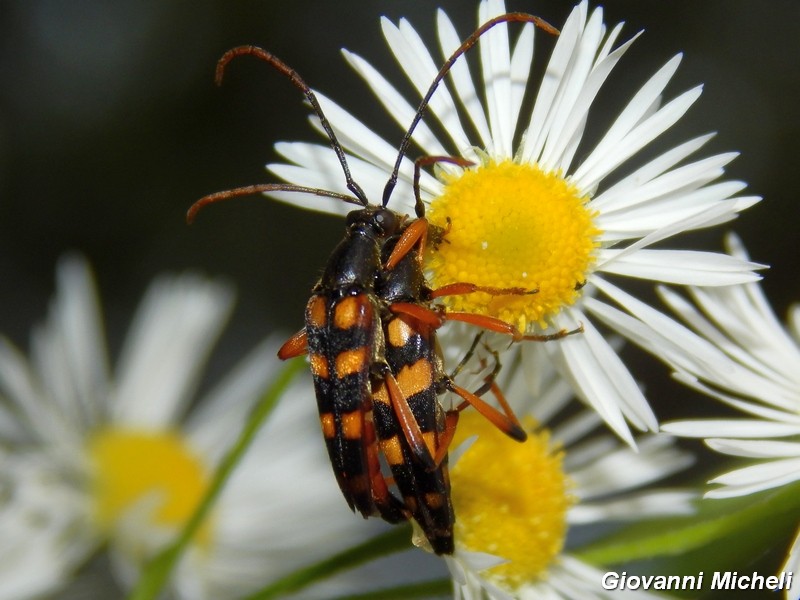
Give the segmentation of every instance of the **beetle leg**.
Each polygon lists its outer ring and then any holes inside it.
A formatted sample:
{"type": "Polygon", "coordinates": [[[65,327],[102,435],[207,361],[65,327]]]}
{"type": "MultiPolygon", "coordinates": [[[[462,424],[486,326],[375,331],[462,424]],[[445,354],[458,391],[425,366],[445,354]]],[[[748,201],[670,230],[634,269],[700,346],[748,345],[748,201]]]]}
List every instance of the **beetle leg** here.
{"type": "Polygon", "coordinates": [[[379,447],[372,419],[368,418],[365,422],[363,441],[366,453],[370,491],[375,508],[382,518],[390,523],[397,523],[407,520],[409,516],[404,504],[389,490],[390,482],[382,472],[378,453],[379,447]]]}
{"type": "Polygon", "coordinates": [[[412,452],[423,464],[429,470],[434,470],[436,466],[429,447],[405,397],[392,373],[388,372],[384,374],[386,386],[392,407],[398,420],[401,429],[412,452]]]}
{"type": "Polygon", "coordinates": [[[502,407],[502,412],[488,404],[478,396],[452,382],[449,382],[448,389],[462,398],[464,402],[456,408],[459,412],[470,405],[499,429],[508,436],[518,441],[523,441],[527,440],[527,435],[497,386],[493,382],[491,388],[502,407]]]}
{"type": "Polygon", "coordinates": [[[282,345],[277,354],[280,360],[285,360],[306,354],[308,352],[307,343],[307,336],[305,328],[292,335],[283,345],[282,345]]]}
{"type": "Polygon", "coordinates": [[[400,261],[404,257],[412,250],[415,245],[419,242],[419,255],[420,261],[424,251],[425,241],[428,229],[428,221],[424,218],[418,218],[405,228],[393,249],[386,263],[385,268],[389,270],[393,269],[400,261]]]}
{"type": "Polygon", "coordinates": [[[436,329],[442,326],[445,320],[441,311],[434,310],[421,304],[409,302],[397,302],[392,304],[388,307],[391,312],[395,314],[407,315],[417,321],[436,329]]]}

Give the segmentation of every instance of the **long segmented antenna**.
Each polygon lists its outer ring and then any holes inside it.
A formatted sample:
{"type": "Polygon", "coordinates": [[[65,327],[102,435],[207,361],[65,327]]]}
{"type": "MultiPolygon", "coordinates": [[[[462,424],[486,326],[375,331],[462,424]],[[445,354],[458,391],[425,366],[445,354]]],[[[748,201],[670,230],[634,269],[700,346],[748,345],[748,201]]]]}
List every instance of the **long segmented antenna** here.
{"type": "Polygon", "coordinates": [[[271,183],[273,184],[259,184],[241,187],[210,194],[196,201],[187,211],[186,220],[188,224],[192,224],[196,217],[197,213],[207,205],[239,197],[268,192],[279,191],[302,192],[324,197],[336,198],[352,204],[362,205],[358,198],[323,189],[313,188],[291,184],[271,183]]]}
{"type": "MultiPolygon", "coordinates": [[[[259,47],[251,45],[246,45],[230,49],[220,58],[217,64],[215,74],[215,84],[221,85],[225,69],[228,64],[233,58],[244,55],[251,55],[266,62],[290,80],[305,96],[320,120],[321,125],[328,137],[344,173],[348,190],[350,190],[358,200],[357,204],[367,206],[369,202],[362,188],[356,183],[351,175],[344,151],[335,134],[318,101],[317,97],[297,72],[271,53],[259,47]]],[[[288,191],[305,191],[285,188],[288,191]]],[[[330,197],[339,197],[334,194],[330,197]]]]}
{"type": "Polygon", "coordinates": [[[391,175],[384,189],[382,206],[386,207],[397,182],[400,167],[409,145],[412,134],[424,115],[430,101],[439,84],[451,69],[456,60],[463,54],[475,45],[481,36],[496,25],[509,22],[520,22],[531,23],[549,33],[556,35],[560,35],[560,31],[539,17],[525,13],[514,12],[501,15],[486,22],[473,32],[446,61],[434,79],[422,100],[416,113],[400,144],[398,156],[391,175]]]}

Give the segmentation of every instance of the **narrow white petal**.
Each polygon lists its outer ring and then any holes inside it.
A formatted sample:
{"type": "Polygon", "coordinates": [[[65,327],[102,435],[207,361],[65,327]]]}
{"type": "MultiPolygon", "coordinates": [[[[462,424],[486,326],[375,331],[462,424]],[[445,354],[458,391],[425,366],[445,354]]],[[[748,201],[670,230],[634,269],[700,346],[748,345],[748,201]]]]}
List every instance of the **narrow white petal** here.
{"type": "Polygon", "coordinates": [[[181,414],[197,385],[200,370],[218,336],[232,306],[233,292],[226,286],[201,279],[189,274],[174,278],[158,278],[150,287],[130,327],[118,364],[116,393],[112,400],[114,420],[130,426],[155,427],[161,428],[170,424],[181,414]]]}
{"type": "Polygon", "coordinates": [[[675,491],[669,492],[651,491],[637,494],[630,494],[618,499],[601,502],[582,502],[573,507],[568,514],[568,520],[571,525],[588,524],[610,521],[635,521],[647,518],[692,514],[695,510],[693,502],[697,500],[697,493],[682,491],[675,491]]]}
{"type": "MultiPolygon", "coordinates": [[[[363,58],[346,50],[342,50],[343,56],[354,70],[362,77],[389,114],[398,124],[404,132],[408,129],[416,113],[417,107],[410,104],[394,86],[363,58]]],[[[423,120],[417,126],[413,135],[413,141],[422,151],[426,155],[444,155],[448,153],[423,120]]]]}
{"type": "Polygon", "coordinates": [[[745,440],[712,438],[705,440],[706,444],[715,451],[730,455],[755,458],[800,457],[800,443],[794,442],[789,442],[765,440],[745,440]]]}
{"type": "Polygon", "coordinates": [[[794,459],[776,460],[770,461],[734,470],[709,480],[709,483],[734,486],[747,486],[760,483],[772,487],[778,487],[800,479],[800,458],[792,458],[794,459]]]}
{"type": "MultiPolygon", "coordinates": [[[[566,447],[576,443],[580,440],[584,438],[601,423],[601,419],[597,412],[589,410],[585,410],[562,422],[552,428],[552,437],[566,447]]],[[[568,455],[572,457],[572,449],[568,455]]]]}
{"type": "Polygon", "coordinates": [[[24,356],[7,339],[0,337],[0,390],[9,404],[8,422],[4,422],[3,431],[5,441],[30,441],[29,437],[45,439],[52,437],[61,437],[56,433],[63,430],[63,421],[48,397],[43,395],[34,375],[30,370],[24,356]]]}
{"type": "Polygon", "coordinates": [[[109,376],[107,353],[100,316],[101,312],[92,274],[87,262],[79,256],[69,256],[59,262],[57,269],[59,291],[49,326],[55,329],[54,333],[63,341],[69,380],[60,382],[64,387],[60,390],[52,389],[51,393],[56,397],[62,394],[72,394],[65,409],[76,416],[85,420],[84,425],[92,426],[102,415],[109,376]]]}
{"type": "MultiPolygon", "coordinates": [[[[535,28],[533,24],[525,24],[514,46],[511,61],[511,93],[509,113],[509,118],[513,128],[512,134],[518,128],[522,103],[529,85],[529,80],[534,53],[534,46],[535,28]]],[[[513,156],[513,152],[508,155],[513,156]]]]}
{"type": "MultiPolygon", "coordinates": [[[[595,63],[589,75],[583,84],[580,93],[565,122],[562,134],[556,138],[561,140],[557,148],[553,150],[554,165],[566,172],[570,170],[573,157],[582,138],[590,108],[603,84],[621,57],[638,37],[641,34],[637,34],[612,52],[612,53],[595,63]]],[[[618,26],[615,30],[614,38],[622,28],[618,26]]]]}
{"type": "MultiPolygon", "coordinates": [[[[378,166],[386,166],[386,179],[396,161],[397,149],[375,133],[368,127],[331,99],[316,91],[319,102],[336,133],[339,140],[346,150],[378,166]]],[[[406,158],[402,171],[404,176],[411,182],[413,172],[413,163],[406,158]]],[[[316,128],[320,128],[318,117],[314,115],[308,118],[316,128]]]]}
{"type": "Polygon", "coordinates": [[[681,161],[704,146],[715,134],[711,133],[687,141],[672,149],[661,154],[615,184],[593,198],[592,207],[604,214],[619,202],[623,202],[627,200],[629,194],[635,194],[641,187],[672,168],[681,161]]]}
{"type": "MultiPolygon", "coordinates": [[[[793,396],[800,400],[796,392],[800,389],[800,346],[783,327],[772,310],[758,285],[749,285],[713,290],[694,288],[689,290],[695,302],[714,322],[698,331],[718,345],[736,360],[754,371],[794,392],[793,396]]],[[[673,298],[669,293],[663,293],[662,298],[673,298]]],[[[699,327],[696,319],[691,322],[693,327],[699,327]]]]}
{"type": "Polygon", "coordinates": [[[185,423],[185,428],[193,442],[193,446],[206,456],[209,463],[216,464],[238,433],[251,409],[261,398],[269,381],[275,376],[281,366],[276,354],[278,347],[278,339],[270,338],[258,345],[214,387],[192,411],[185,423]]]}
{"type": "Polygon", "coordinates": [[[732,360],[721,351],[720,347],[697,335],[671,318],[640,301],[608,282],[597,277],[590,280],[594,285],[636,317],[632,318],[592,298],[586,298],[584,306],[607,324],[669,364],[677,371],[676,377],[686,385],[719,399],[738,409],[770,419],[794,422],[793,414],[797,405],[795,388],[788,389],[732,360]],[[776,411],[765,406],[745,403],[719,391],[719,386],[738,395],[745,395],[770,405],[781,407],[790,412],[776,411]],[[716,390],[697,380],[697,378],[712,382],[716,390]]]}
{"type": "MultiPolygon", "coordinates": [[[[381,24],[384,36],[399,65],[420,94],[424,96],[437,75],[439,67],[434,61],[424,43],[414,29],[405,19],[401,19],[397,27],[385,18],[381,18],[381,24]]],[[[469,146],[469,140],[461,125],[456,106],[446,86],[440,85],[433,95],[429,104],[429,111],[439,120],[457,148],[461,149],[469,146]]]]}
{"type": "Polygon", "coordinates": [[[521,160],[531,162],[538,162],[549,135],[559,102],[559,95],[563,93],[562,88],[564,80],[569,71],[570,61],[584,26],[586,15],[586,8],[582,3],[572,11],[561,31],[539,88],[520,154],[521,160]]]}
{"type": "Polygon", "coordinates": [[[584,180],[587,173],[603,160],[603,156],[613,152],[622,141],[638,125],[661,95],[666,86],[676,71],[683,55],[679,54],[671,59],[644,84],[631,100],[586,161],[575,173],[574,178],[576,183],[581,182],[583,188],[588,189],[592,187],[589,182],[584,180]]]}
{"type": "Polygon", "coordinates": [[[673,439],[666,436],[648,436],[639,441],[637,453],[626,447],[619,447],[614,451],[596,455],[593,462],[569,473],[570,477],[576,484],[575,492],[581,499],[590,499],[641,487],[684,469],[693,463],[693,457],[688,453],[676,447],[673,439]]]}
{"type": "Polygon", "coordinates": [[[732,218],[743,207],[732,201],[727,203],[718,203],[698,212],[668,222],[632,243],[621,251],[616,257],[618,259],[626,254],[632,254],[641,249],[678,234],[695,229],[709,226],[732,218]]]}
{"type": "Polygon", "coordinates": [[[742,261],[726,254],[699,251],[679,250],[656,250],[642,249],[633,254],[624,256],[619,260],[614,260],[621,252],[617,250],[602,250],[599,262],[602,266],[598,271],[680,285],[728,286],[756,281],[762,278],[752,271],[764,267],[756,263],[742,261]]]}
{"type": "Polygon", "coordinates": [[[682,365],[687,361],[679,361],[679,354],[675,352],[675,347],[692,347],[696,351],[689,364],[700,363],[712,364],[720,362],[720,354],[716,348],[671,318],[632,296],[603,278],[593,277],[590,283],[630,313],[633,317],[611,307],[598,299],[591,297],[585,298],[584,305],[590,312],[598,316],[608,325],[643,347],[665,360],[682,365]]]}
{"type": "MultiPolygon", "coordinates": [[[[629,186],[615,187],[608,190],[594,199],[592,203],[593,208],[606,214],[630,208],[643,202],[661,198],[676,193],[684,194],[700,187],[722,176],[724,172],[724,166],[736,157],[738,153],[728,153],[708,157],[662,173],[645,181],[640,179],[636,183],[635,187],[629,186]]],[[[744,188],[745,184],[741,183],[739,188],[744,188]]],[[[667,153],[675,156],[674,151],[667,153]]],[[[694,146],[690,144],[684,150],[694,146]]],[[[728,195],[733,195],[738,189],[728,195]]]]}
{"type": "Polygon", "coordinates": [[[554,107],[555,111],[547,142],[542,151],[539,161],[544,170],[556,170],[563,167],[559,160],[568,141],[572,140],[599,86],[599,81],[587,88],[587,80],[591,71],[603,33],[602,9],[596,9],[592,13],[581,35],[578,46],[571,57],[568,76],[564,78],[560,95],[554,107]],[[575,105],[582,99],[581,106],[575,112],[575,105]]]}
{"type": "MultiPolygon", "coordinates": [[[[309,187],[329,190],[350,195],[345,185],[345,179],[336,157],[329,146],[296,142],[290,143],[281,142],[275,146],[277,152],[295,164],[274,163],[267,165],[267,169],[279,178],[309,187]]],[[[353,177],[373,204],[380,202],[390,171],[390,167],[381,167],[348,154],[347,160],[353,177]]],[[[270,192],[269,197],[303,208],[342,216],[359,207],[358,205],[310,194],[291,192],[270,192]]],[[[401,176],[397,183],[390,207],[402,213],[413,211],[413,189],[409,178],[401,176]]],[[[436,184],[432,176],[423,172],[421,179],[421,188],[436,184]]],[[[410,161],[405,160],[403,174],[414,171],[410,161]]]]}
{"type": "Polygon", "coordinates": [[[702,91],[702,86],[697,86],[679,96],[662,107],[635,127],[604,154],[597,150],[593,151],[589,158],[576,172],[573,180],[581,189],[592,190],[609,174],[615,169],[676,123],[699,97],[702,91]],[[584,165],[593,163],[591,170],[584,165]]]}
{"type": "MultiPolygon", "coordinates": [[[[492,151],[498,156],[513,156],[512,144],[515,123],[511,122],[510,105],[512,99],[511,88],[511,70],[508,31],[507,23],[500,23],[484,34],[480,39],[479,46],[489,122],[494,144],[492,151]]],[[[498,15],[495,11],[504,8],[496,3],[481,3],[479,11],[479,21],[483,23],[498,15]]]]}
{"type": "Polygon", "coordinates": [[[662,425],[661,430],[677,436],[698,438],[715,437],[757,439],[779,437],[786,437],[800,434],[800,425],[793,425],[781,423],[772,423],[759,420],[741,419],[697,419],[691,420],[670,422],[662,425]]]}
{"type": "Polygon", "coordinates": [[[646,400],[618,356],[605,339],[584,316],[577,311],[568,311],[566,318],[584,324],[584,333],[545,346],[560,372],[572,382],[579,396],[598,411],[611,428],[627,442],[633,446],[633,440],[623,418],[627,418],[638,428],[655,430],[657,426],[655,418],[646,400]]]}
{"type": "Polygon", "coordinates": [[[678,54],[666,63],[634,96],[587,159],[575,172],[572,181],[582,189],[592,190],[607,174],[677,120],[700,94],[700,87],[685,93],[655,112],[652,110],[659,101],[663,90],[676,71],[682,56],[678,54]]]}
{"type": "MultiPolygon", "coordinates": [[[[728,386],[737,396],[720,392],[715,384],[704,384],[696,378],[682,371],[678,371],[672,375],[679,382],[708,396],[716,399],[746,414],[769,420],[800,426],[800,416],[796,411],[797,402],[796,397],[793,393],[788,398],[786,391],[770,382],[745,370],[731,369],[729,375],[729,379],[721,379],[724,385],[728,386]],[[755,401],[743,400],[740,396],[751,396],[755,401]],[[773,408],[773,406],[784,406],[788,408],[773,408]]],[[[719,370],[705,376],[712,380],[726,374],[719,370]]]]}
{"type": "Polygon", "coordinates": [[[618,240],[648,236],[679,224],[681,233],[694,229],[710,227],[732,220],[738,213],[755,204],[761,199],[757,197],[731,197],[746,186],[741,182],[727,181],[721,183],[668,194],[664,196],[653,196],[636,206],[621,210],[601,214],[596,218],[597,225],[604,231],[599,238],[607,244],[618,240]]]}
{"type": "MultiPolygon", "coordinates": [[[[477,93],[473,78],[469,70],[468,61],[462,59],[456,61],[451,68],[450,77],[455,89],[457,96],[466,109],[467,114],[477,131],[484,149],[492,149],[492,143],[491,134],[480,97],[477,93]]],[[[437,13],[438,32],[441,51],[443,55],[449,57],[461,44],[462,40],[449,18],[443,10],[439,9],[437,13]]]]}

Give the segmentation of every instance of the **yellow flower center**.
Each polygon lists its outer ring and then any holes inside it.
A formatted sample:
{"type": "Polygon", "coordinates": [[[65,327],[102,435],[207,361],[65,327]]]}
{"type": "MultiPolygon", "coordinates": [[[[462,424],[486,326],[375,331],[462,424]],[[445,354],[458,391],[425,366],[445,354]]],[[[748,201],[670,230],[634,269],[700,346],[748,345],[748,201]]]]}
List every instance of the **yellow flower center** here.
{"type": "Polygon", "coordinates": [[[549,318],[576,301],[595,258],[596,238],[600,231],[594,224],[595,213],[588,208],[588,197],[582,195],[557,172],[545,172],[533,164],[521,164],[507,160],[502,162],[488,161],[476,169],[469,169],[459,176],[443,176],[446,186],[443,194],[431,201],[428,216],[432,224],[449,230],[441,244],[429,251],[428,262],[433,288],[455,282],[465,282],[497,288],[522,288],[536,292],[523,295],[492,295],[479,293],[443,298],[450,309],[495,316],[524,330],[535,324],[543,328],[547,327],[549,318]]]}
{"type": "MultiPolygon", "coordinates": [[[[569,493],[570,481],[563,471],[562,452],[552,448],[547,430],[531,433],[525,443],[514,442],[476,412],[467,412],[460,417],[454,445],[475,434],[478,438],[457,461],[451,471],[452,497],[456,518],[454,535],[458,548],[471,551],[488,553],[507,559],[506,563],[485,570],[482,575],[505,590],[514,591],[524,584],[544,579],[548,568],[562,550],[567,529],[566,513],[575,500],[569,493]]],[[[536,426],[532,418],[522,423],[529,432],[536,426]]]]}
{"type": "MultiPolygon", "coordinates": [[[[162,527],[180,527],[188,520],[208,487],[209,475],[205,466],[181,434],[174,431],[146,431],[106,428],[95,433],[89,440],[88,451],[94,469],[92,487],[96,519],[101,530],[111,531],[129,509],[149,497],[155,497],[157,504],[152,516],[153,524],[162,527]]],[[[207,539],[208,531],[201,529],[199,536],[201,541],[207,539]]]]}

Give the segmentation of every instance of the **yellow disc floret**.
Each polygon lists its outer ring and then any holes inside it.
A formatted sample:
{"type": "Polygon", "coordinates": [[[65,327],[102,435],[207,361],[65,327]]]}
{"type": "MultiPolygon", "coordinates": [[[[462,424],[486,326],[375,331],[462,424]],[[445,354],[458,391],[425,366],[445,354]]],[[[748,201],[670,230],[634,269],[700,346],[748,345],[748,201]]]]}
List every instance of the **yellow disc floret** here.
{"type": "MultiPolygon", "coordinates": [[[[209,484],[209,474],[201,460],[177,431],[144,431],[110,428],[105,428],[95,433],[89,440],[88,451],[93,469],[92,487],[96,519],[101,530],[107,531],[114,528],[120,518],[138,503],[150,497],[154,498],[156,506],[152,515],[153,525],[164,527],[181,527],[193,513],[209,484]]],[[[208,534],[201,530],[201,537],[208,534]]]]}
{"type": "MultiPolygon", "coordinates": [[[[532,433],[525,443],[514,442],[476,412],[464,413],[459,422],[454,444],[476,434],[478,438],[457,461],[451,471],[452,497],[456,518],[454,535],[458,549],[493,554],[509,561],[485,571],[482,575],[505,590],[513,591],[528,583],[534,583],[545,578],[547,570],[562,550],[567,529],[566,514],[575,499],[569,494],[570,481],[562,470],[562,452],[552,449],[547,431],[532,433]]],[[[531,419],[523,424],[531,430],[535,424],[531,419]]]]}
{"type": "Polygon", "coordinates": [[[428,264],[433,288],[456,282],[466,282],[494,288],[523,288],[533,293],[522,295],[493,295],[478,293],[443,298],[451,309],[495,316],[524,330],[532,326],[547,327],[549,318],[576,301],[593,262],[599,230],[594,224],[594,212],[588,208],[588,199],[557,172],[545,172],[535,165],[508,160],[500,162],[489,161],[475,169],[467,169],[459,176],[444,176],[445,191],[430,202],[428,217],[433,224],[448,230],[443,241],[429,251],[428,264]]]}

